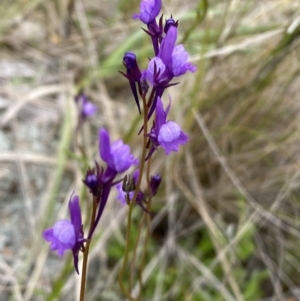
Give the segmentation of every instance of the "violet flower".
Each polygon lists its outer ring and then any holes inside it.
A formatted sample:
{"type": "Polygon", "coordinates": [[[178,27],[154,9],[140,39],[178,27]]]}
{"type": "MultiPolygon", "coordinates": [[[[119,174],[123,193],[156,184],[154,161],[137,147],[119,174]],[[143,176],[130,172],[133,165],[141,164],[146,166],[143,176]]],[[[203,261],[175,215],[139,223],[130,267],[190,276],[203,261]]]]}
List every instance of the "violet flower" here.
{"type": "Polygon", "coordinates": [[[151,59],[149,63],[148,68],[144,74],[145,77],[150,81],[152,85],[160,86],[164,86],[175,77],[182,75],[189,71],[193,73],[196,71],[196,66],[188,62],[188,54],[182,44],[175,46],[177,38],[177,25],[170,25],[166,35],[163,39],[161,45],[158,56],[151,59]]]}
{"type": "Polygon", "coordinates": [[[143,72],[143,78],[149,80],[152,85],[156,88],[156,93],[148,114],[148,120],[151,117],[156,107],[156,104],[158,97],[161,97],[165,89],[176,84],[170,84],[170,82],[173,78],[184,74],[188,71],[194,73],[196,70],[196,66],[188,62],[188,54],[182,44],[175,46],[177,38],[177,25],[179,24],[172,19],[174,21],[167,23],[166,32],[167,30],[166,36],[162,39],[161,46],[159,50],[158,55],[150,60],[147,70],[143,72]]]}
{"type": "Polygon", "coordinates": [[[100,128],[99,133],[99,149],[100,155],[103,161],[107,163],[108,167],[104,170],[97,168],[89,171],[86,176],[84,182],[90,189],[94,196],[98,196],[99,207],[96,216],[93,226],[90,231],[88,235],[88,239],[91,238],[96,228],[105,208],[111,188],[115,183],[113,182],[118,173],[123,173],[133,165],[138,165],[138,160],[130,152],[130,148],[126,143],[125,145],[121,139],[119,139],[111,143],[109,134],[104,128],[100,128]],[[99,191],[101,193],[99,196],[99,191]]]}
{"type": "Polygon", "coordinates": [[[138,165],[138,160],[129,152],[131,151],[129,145],[123,143],[123,142],[120,138],[112,143],[110,141],[110,137],[107,131],[103,127],[99,131],[99,145],[100,155],[103,161],[107,163],[109,168],[111,172],[116,174],[125,172],[131,165],[138,165]]]}
{"type": "Polygon", "coordinates": [[[84,119],[91,116],[95,114],[97,110],[97,108],[93,103],[89,102],[87,96],[84,94],[79,94],[75,99],[78,104],[80,112],[80,116],[84,119]]]}
{"type": "Polygon", "coordinates": [[[142,0],[140,4],[140,12],[139,14],[135,14],[133,15],[133,19],[140,19],[143,23],[147,25],[148,30],[143,29],[147,34],[151,36],[153,46],[155,55],[157,55],[159,50],[159,43],[161,40],[163,32],[163,26],[162,24],[163,20],[162,15],[159,20],[159,24],[157,24],[156,19],[156,18],[159,14],[162,6],[162,4],[161,0],[142,0]]]}
{"type": "Polygon", "coordinates": [[[183,132],[178,124],[172,121],[166,121],[167,116],[170,109],[170,103],[165,111],[163,108],[163,104],[159,96],[157,100],[156,111],[155,122],[148,136],[152,142],[152,146],[149,151],[146,160],[150,157],[155,150],[160,146],[165,149],[165,153],[167,156],[171,152],[177,152],[179,148],[179,145],[183,145],[188,142],[188,138],[187,134],[183,132]]]}
{"type": "Polygon", "coordinates": [[[122,139],[119,139],[111,143],[109,133],[103,128],[99,128],[99,150],[100,156],[104,162],[106,162],[108,166],[105,170],[95,161],[95,168],[89,168],[84,179],[83,180],[84,184],[88,187],[94,198],[99,198],[102,191],[105,187],[109,189],[118,173],[123,173],[133,165],[138,165],[138,160],[130,153],[130,149],[129,145],[123,143],[122,139]]]}
{"type": "Polygon", "coordinates": [[[78,266],[78,255],[79,251],[83,248],[83,242],[85,241],[83,232],[82,228],[81,209],[80,211],[79,197],[75,195],[70,197],[69,204],[69,209],[71,221],[65,220],[61,220],[57,221],[53,227],[48,229],[44,230],[42,234],[45,240],[51,243],[50,250],[57,251],[59,256],[63,256],[64,252],[69,249],[72,250],[75,270],[79,275],[78,266]]]}
{"type": "Polygon", "coordinates": [[[159,15],[162,5],[162,1],[160,0],[142,0],[140,4],[140,12],[139,14],[135,14],[133,15],[133,19],[140,19],[143,23],[148,25],[150,23],[159,15]]]}
{"type": "Polygon", "coordinates": [[[175,46],[177,38],[177,23],[171,22],[168,28],[166,35],[163,39],[161,45],[158,56],[162,60],[171,76],[173,77],[182,75],[189,71],[193,73],[196,71],[196,66],[191,64],[187,62],[188,58],[188,54],[185,50],[182,44],[175,46]]]}

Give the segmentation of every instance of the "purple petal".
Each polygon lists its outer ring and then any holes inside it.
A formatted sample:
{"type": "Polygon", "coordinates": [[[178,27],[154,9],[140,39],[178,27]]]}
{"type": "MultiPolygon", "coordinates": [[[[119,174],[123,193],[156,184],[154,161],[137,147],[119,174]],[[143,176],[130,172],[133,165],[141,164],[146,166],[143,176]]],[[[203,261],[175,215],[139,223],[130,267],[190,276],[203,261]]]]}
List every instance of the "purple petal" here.
{"type": "Polygon", "coordinates": [[[142,14],[136,14],[138,13],[134,14],[133,14],[132,18],[136,20],[139,19],[140,19],[140,15],[142,14]]]}
{"type": "Polygon", "coordinates": [[[74,227],[75,233],[76,238],[81,237],[82,227],[81,211],[80,208],[79,197],[75,195],[76,196],[71,197],[70,201],[69,202],[69,208],[71,220],[71,224],[72,223],[74,227]]]}
{"type": "Polygon", "coordinates": [[[120,183],[115,186],[118,194],[117,196],[117,200],[119,200],[122,205],[125,205],[126,203],[126,197],[125,199],[126,194],[123,190],[122,187],[122,183],[120,183]]]}
{"type": "Polygon", "coordinates": [[[83,105],[82,110],[82,112],[83,116],[87,117],[91,116],[95,114],[97,110],[97,107],[93,104],[91,102],[87,102],[83,105]]]}
{"type": "Polygon", "coordinates": [[[187,63],[188,58],[188,54],[185,50],[184,46],[181,44],[175,47],[172,53],[172,71],[174,75],[175,76],[179,76],[186,73],[188,71],[195,72],[197,67],[189,63],[187,63]]]}
{"type": "Polygon", "coordinates": [[[43,232],[43,236],[45,240],[51,243],[50,249],[55,251],[56,249],[57,251],[59,256],[63,256],[64,252],[67,250],[72,249],[75,244],[75,232],[74,227],[72,223],[66,220],[61,220],[56,222],[53,228],[49,228],[47,229],[43,232]]]}
{"type": "Polygon", "coordinates": [[[102,127],[99,132],[100,140],[100,155],[103,161],[107,163],[110,168],[110,171],[121,173],[125,171],[132,165],[138,164],[138,160],[130,153],[130,147],[123,143],[122,139],[117,140],[110,145],[110,138],[108,132],[102,127]]]}
{"type": "Polygon", "coordinates": [[[99,140],[100,146],[99,144],[100,155],[103,161],[107,162],[111,161],[110,144],[110,137],[107,131],[103,128],[102,127],[99,131],[99,140]]]}
{"type": "Polygon", "coordinates": [[[156,18],[160,12],[161,8],[162,5],[161,0],[142,0],[142,1],[140,4],[140,14],[135,14],[133,15],[133,19],[137,19],[139,18],[143,23],[148,24],[156,18]]]}
{"type": "Polygon", "coordinates": [[[171,69],[172,65],[172,53],[174,49],[177,38],[177,27],[175,26],[171,26],[168,31],[166,35],[163,39],[161,45],[158,56],[159,56],[167,67],[171,69]]]}
{"type": "Polygon", "coordinates": [[[188,140],[188,136],[183,132],[178,124],[172,121],[169,121],[163,125],[160,130],[158,136],[158,141],[161,146],[165,149],[165,154],[167,155],[172,151],[177,152],[180,144],[181,145],[186,144],[188,140]]]}
{"type": "Polygon", "coordinates": [[[148,65],[148,69],[145,71],[144,76],[145,79],[149,80],[152,85],[154,85],[155,77],[155,71],[161,75],[163,74],[166,68],[166,67],[162,60],[158,57],[155,57],[151,59],[148,65]]]}
{"type": "Polygon", "coordinates": [[[160,131],[161,127],[165,124],[167,115],[163,108],[163,104],[161,99],[162,98],[158,97],[156,107],[155,127],[155,129],[157,136],[160,131]]]}
{"type": "Polygon", "coordinates": [[[80,94],[74,99],[77,101],[81,116],[84,118],[91,116],[96,113],[97,108],[93,103],[89,102],[87,96],[84,94],[80,94]]]}
{"type": "Polygon", "coordinates": [[[112,162],[107,162],[111,168],[115,170],[120,173],[121,173],[127,170],[130,166],[134,164],[138,164],[138,160],[134,158],[134,156],[130,154],[130,148],[128,145],[124,144],[122,140],[120,139],[118,140],[117,140],[111,144],[111,150],[112,162]]]}
{"type": "Polygon", "coordinates": [[[46,241],[51,242],[53,237],[53,228],[49,228],[45,230],[44,230],[42,234],[42,235],[46,241]]]}

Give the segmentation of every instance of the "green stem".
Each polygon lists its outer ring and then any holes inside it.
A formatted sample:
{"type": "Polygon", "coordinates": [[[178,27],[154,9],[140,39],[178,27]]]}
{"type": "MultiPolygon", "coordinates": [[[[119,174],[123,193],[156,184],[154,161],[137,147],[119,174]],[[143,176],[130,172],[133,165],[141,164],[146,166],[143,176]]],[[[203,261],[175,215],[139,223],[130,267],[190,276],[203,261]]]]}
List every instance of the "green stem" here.
{"type": "MultiPolygon", "coordinates": [[[[147,215],[147,230],[146,235],[145,242],[143,246],[143,250],[141,260],[139,272],[139,277],[138,275],[140,289],[137,300],[140,300],[142,292],[143,284],[142,278],[142,274],[144,267],[144,260],[146,256],[146,252],[149,239],[150,235],[150,229],[151,217],[149,214],[143,213],[147,215]]],[[[148,195],[150,195],[150,174],[151,158],[149,158],[147,166],[146,176],[147,182],[148,195]]],[[[150,196],[147,203],[147,211],[150,212],[151,212],[151,200],[152,200],[151,196],[150,196]]]]}
{"type": "Polygon", "coordinates": [[[125,252],[123,264],[121,270],[119,274],[118,281],[121,289],[123,293],[129,300],[133,301],[135,300],[131,295],[130,291],[128,292],[125,287],[123,283],[123,277],[125,270],[125,268],[128,262],[129,245],[130,237],[131,224],[132,208],[133,208],[132,203],[130,203],[129,208],[128,216],[127,220],[127,224],[126,241],[125,252]]]}
{"type": "Polygon", "coordinates": [[[129,208],[127,223],[126,243],[123,263],[119,274],[118,280],[120,287],[122,291],[129,299],[129,300],[133,301],[135,300],[131,295],[131,293],[127,291],[123,283],[123,278],[125,270],[126,267],[128,263],[129,251],[130,239],[131,221],[133,206],[135,205],[138,193],[140,189],[143,173],[145,163],[147,142],[147,124],[148,120],[147,118],[148,110],[146,100],[144,96],[142,97],[144,110],[143,122],[144,130],[143,145],[143,149],[140,162],[139,171],[140,169],[139,177],[137,183],[135,192],[133,198],[130,203],[129,208]]]}
{"type": "Polygon", "coordinates": [[[133,252],[131,263],[131,267],[130,276],[133,277],[135,267],[135,263],[136,259],[138,245],[140,240],[142,230],[144,222],[145,222],[145,218],[147,213],[143,212],[142,219],[141,219],[139,224],[137,237],[133,252]]]}
{"type": "MultiPolygon", "coordinates": [[[[81,280],[80,293],[80,301],[84,301],[85,297],[86,278],[87,274],[87,267],[89,251],[90,246],[91,242],[91,239],[89,239],[86,243],[86,244],[83,255],[82,274],[81,280]]],[[[92,214],[90,222],[89,231],[90,232],[93,226],[95,220],[97,208],[97,201],[95,198],[93,201],[93,205],[92,214]]]]}

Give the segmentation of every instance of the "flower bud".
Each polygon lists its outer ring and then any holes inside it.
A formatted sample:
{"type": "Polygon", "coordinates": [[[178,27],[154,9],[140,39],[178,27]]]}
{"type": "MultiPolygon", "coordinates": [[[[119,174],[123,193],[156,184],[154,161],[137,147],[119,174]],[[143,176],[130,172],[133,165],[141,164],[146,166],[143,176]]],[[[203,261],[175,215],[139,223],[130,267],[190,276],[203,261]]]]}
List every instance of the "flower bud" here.
{"type": "Polygon", "coordinates": [[[160,175],[159,174],[155,174],[151,176],[150,183],[151,194],[152,196],[156,195],[158,189],[161,183],[162,179],[160,175]]]}
{"type": "Polygon", "coordinates": [[[136,187],[135,186],[135,181],[134,177],[132,177],[129,175],[125,175],[124,179],[123,180],[122,186],[122,190],[127,193],[134,191],[136,187]]]}

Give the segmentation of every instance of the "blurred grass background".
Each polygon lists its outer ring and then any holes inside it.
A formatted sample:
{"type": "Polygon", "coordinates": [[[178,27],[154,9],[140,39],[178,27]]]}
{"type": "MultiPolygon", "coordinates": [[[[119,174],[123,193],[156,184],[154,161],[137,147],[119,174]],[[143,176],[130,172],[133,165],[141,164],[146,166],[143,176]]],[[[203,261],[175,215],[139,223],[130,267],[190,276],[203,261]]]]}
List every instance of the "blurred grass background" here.
{"type": "MultiPolygon", "coordinates": [[[[153,161],[153,172],[163,173],[163,186],[153,203],[152,235],[143,278],[145,282],[144,300],[230,301],[274,300],[287,301],[300,300],[299,246],[300,223],[299,113],[300,1],[284,0],[207,0],[207,11],[203,0],[164,0],[163,5],[164,16],[179,19],[179,40],[183,41],[198,69],[197,73],[180,79],[180,84],[167,90],[172,99],[171,118],[177,121],[190,136],[190,142],[177,153],[167,157],[159,150],[153,161]]],[[[141,138],[136,136],[140,121],[127,81],[116,71],[121,70],[124,51],[136,51],[141,66],[145,68],[152,51],[149,38],[141,30],[141,23],[132,20],[131,15],[139,10],[139,1],[127,0],[14,0],[0,0],[0,267],[0,300],[78,300],[79,277],[74,273],[70,256],[60,260],[41,239],[41,231],[59,218],[67,218],[67,201],[73,188],[81,194],[85,217],[88,213],[89,197],[81,182],[86,165],[79,157],[77,143],[85,145],[89,163],[98,158],[97,128],[106,126],[114,138],[124,137],[137,155],[141,138]],[[73,98],[81,88],[98,107],[98,114],[86,123],[79,137],[74,137],[77,113],[73,98]]],[[[112,195],[93,243],[89,272],[87,300],[124,300],[116,280],[123,256],[126,214],[127,208],[122,208],[112,195]]],[[[142,213],[137,207],[133,216],[137,225],[142,213]]]]}

